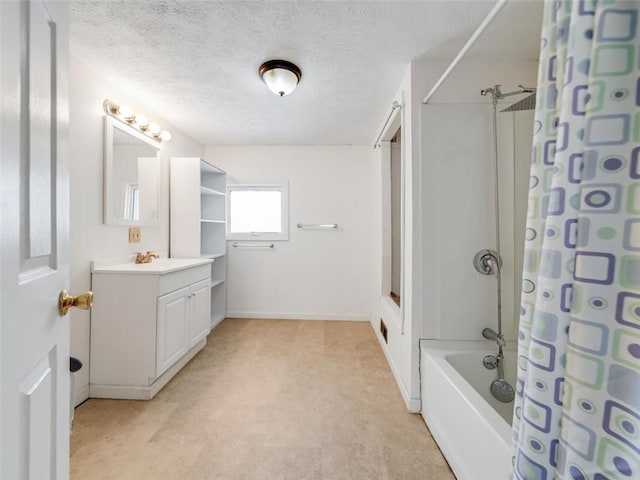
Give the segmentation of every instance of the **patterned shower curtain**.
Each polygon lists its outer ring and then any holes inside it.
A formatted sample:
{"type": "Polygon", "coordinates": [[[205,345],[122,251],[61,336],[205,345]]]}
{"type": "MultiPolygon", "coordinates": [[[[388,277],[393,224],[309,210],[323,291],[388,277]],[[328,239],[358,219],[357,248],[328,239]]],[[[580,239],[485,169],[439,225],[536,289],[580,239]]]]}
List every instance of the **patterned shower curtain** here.
{"type": "Polygon", "coordinates": [[[640,479],[640,33],[639,28],[640,2],[607,0],[545,1],[531,170],[519,337],[517,393],[514,414],[514,478],[525,480],[621,480],[640,479]]]}

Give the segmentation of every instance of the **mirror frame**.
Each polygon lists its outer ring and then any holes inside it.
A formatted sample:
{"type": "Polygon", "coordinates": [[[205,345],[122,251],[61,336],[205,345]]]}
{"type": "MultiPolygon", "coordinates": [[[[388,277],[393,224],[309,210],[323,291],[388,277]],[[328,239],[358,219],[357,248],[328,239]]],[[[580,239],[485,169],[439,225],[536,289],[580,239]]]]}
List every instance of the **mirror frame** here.
{"type": "Polygon", "coordinates": [[[138,226],[155,227],[160,227],[159,209],[160,199],[160,163],[158,166],[159,171],[158,178],[158,215],[156,220],[128,220],[124,218],[119,218],[113,215],[111,207],[114,200],[113,185],[113,129],[116,128],[129,135],[147,144],[156,150],[156,157],[159,163],[159,143],[128,125],[108,115],[104,117],[104,150],[103,161],[104,171],[103,194],[103,221],[104,225],[137,227],[138,226]]]}

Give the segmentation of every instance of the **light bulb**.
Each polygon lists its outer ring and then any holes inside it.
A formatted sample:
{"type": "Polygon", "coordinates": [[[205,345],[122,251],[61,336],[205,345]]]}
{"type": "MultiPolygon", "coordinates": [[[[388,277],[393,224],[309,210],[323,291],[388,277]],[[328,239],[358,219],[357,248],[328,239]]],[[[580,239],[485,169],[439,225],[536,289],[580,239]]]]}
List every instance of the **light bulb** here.
{"type": "Polygon", "coordinates": [[[161,132],[159,136],[162,141],[167,141],[171,140],[172,136],[170,132],[165,130],[161,132]]]}
{"type": "Polygon", "coordinates": [[[121,105],[118,109],[118,114],[126,121],[130,123],[132,123],[135,119],[135,115],[132,108],[127,105],[121,105]]]}
{"type": "Polygon", "coordinates": [[[154,123],[150,123],[148,129],[149,133],[153,136],[156,137],[160,134],[161,130],[160,126],[158,124],[154,123]]]}
{"type": "Polygon", "coordinates": [[[135,117],[135,121],[141,130],[147,130],[149,126],[149,124],[148,119],[143,115],[136,115],[135,117]]]}
{"type": "Polygon", "coordinates": [[[103,107],[106,113],[110,114],[111,115],[118,115],[120,107],[115,103],[107,99],[105,99],[103,103],[103,107]]]}

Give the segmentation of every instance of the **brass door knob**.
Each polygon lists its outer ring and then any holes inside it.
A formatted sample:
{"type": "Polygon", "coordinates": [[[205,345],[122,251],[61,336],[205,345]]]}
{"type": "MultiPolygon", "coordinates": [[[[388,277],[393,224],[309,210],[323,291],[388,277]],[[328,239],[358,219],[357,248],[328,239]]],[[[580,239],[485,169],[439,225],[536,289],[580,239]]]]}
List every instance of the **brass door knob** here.
{"type": "Polygon", "coordinates": [[[60,316],[64,316],[72,306],[74,307],[86,310],[92,308],[93,298],[93,293],[89,291],[78,295],[79,296],[69,296],[66,290],[61,290],[58,303],[58,311],[60,316]]]}

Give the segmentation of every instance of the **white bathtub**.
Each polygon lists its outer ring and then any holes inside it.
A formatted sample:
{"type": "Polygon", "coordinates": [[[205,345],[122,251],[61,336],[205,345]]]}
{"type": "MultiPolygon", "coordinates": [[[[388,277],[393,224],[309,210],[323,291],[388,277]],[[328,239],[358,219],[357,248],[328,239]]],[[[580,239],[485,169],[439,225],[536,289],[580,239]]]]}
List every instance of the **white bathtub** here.
{"type": "MultiPolygon", "coordinates": [[[[512,479],[511,422],[513,403],[503,404],[492,398],[489,384],[497,378],[497,370],[487,370],[482,363],[484,356],[497,353],[497,347],[490,342],[422,340],[421,345],[421,379],[422,415],[458,480],[508,480],[512,479]]],[[[516,364],[516,351],[508,348],[505,352],[505,378],[515,388],[516,364]]]]}

